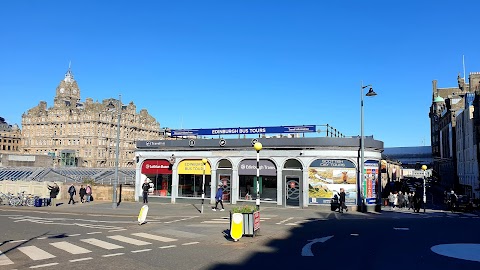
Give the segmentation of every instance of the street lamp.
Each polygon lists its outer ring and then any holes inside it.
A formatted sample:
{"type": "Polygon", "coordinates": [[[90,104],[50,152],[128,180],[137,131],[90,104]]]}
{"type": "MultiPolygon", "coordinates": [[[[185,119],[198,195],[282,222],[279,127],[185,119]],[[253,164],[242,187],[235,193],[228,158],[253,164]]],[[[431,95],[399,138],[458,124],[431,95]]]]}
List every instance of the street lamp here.
{"type": "Polygon", "coordinates": [[[202,190],[202,199],[201,212],[203,215],[204,209],[204,202],[205,194],[204,190],[205,184],[205,176],[206,166],[207,162],[208,162],[206,158],[204,158],[202,159],[203,167],[203,173],[202,190]]]}
{"type": "Polygon", "coordinates": [[[260,142],[256,142],[254,145],[254,149],[256,150],[257,154],[256,173],[256,194],[257,192],[256,199],[256,206],[258,212],[260,209],[260,197],[259,178],[260,174],[259,159],[259,153],[261,149],[262,151],[262,145],[260,142]]]}
{"type": "Polygon", "coordinates": [[[423,170],[423,202],[424,214],[426,211],[426,173],[427,167],[426,165],[422,165],[421,169],[423,170]]]}
{"type": "Polygon", "coordinates": [[[119,154],[120,134],[120,130],[121,110],[121,95],[119,95],[119,97],[117,109],[117,124],[116,145],[116,152],[115,169],[115,173],[113,185],[112,208],[116,209],[118,205],[117,202],[117,187],[118,179],[119,159],[119,154]]]}
{"type": "Polygon", "coordinates": [[[365,86],[364,86],[362,80],[361,85],[360,91],[361,103],[361,114],[360,112],[361,120],[361,124],[360,145],[360,164],[359,168],[360,172],[360,188],[362,204],[361,206],[362,208],[362,212],[365,211],[366,205],[365,199],[365,195],[363,191],[363,186],[365,181],[364,176],[364,114],[364,103],[363,90],[368,87],[370,87],[368,92],[367,92],[366,96],[375,96],[377,95],[374,91],[370,84],[365,86]]]}

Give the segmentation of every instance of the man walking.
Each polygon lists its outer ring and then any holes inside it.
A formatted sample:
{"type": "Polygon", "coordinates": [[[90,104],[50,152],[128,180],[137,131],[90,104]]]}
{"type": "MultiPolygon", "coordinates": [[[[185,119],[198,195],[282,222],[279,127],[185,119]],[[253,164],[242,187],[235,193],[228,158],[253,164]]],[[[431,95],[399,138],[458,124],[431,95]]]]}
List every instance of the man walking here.
{"type": "Polygon", "coordinates": [[[144,204],[148,204],[148,192],[150,188],[150,185],[146,179],[142,185],[143,195],[143,202],[144,204]]]}
{"type": "Polygon", "coordinates": [[[216,211],[217,209],[219,202],[222,208],[220,211],[224,211],[223,200],[223,188],[222,184],[219,184],[218,190],[217,190],[215,198],[216,199],[215,208],[212,208],[213,211],[216,211]]]}
{"type": "Polygon", "coordinates": [[[339,212],[342,213],[344,208],[346,212],[348,212],[348,208],[347,208],[345,203],[346,199],[346,194],[344,190],[344,188],[340,188],[339,201],[340,206],[339,207],[339,212]]]}
{"type": "Polygon", "coordinates": [[[84,203],[84,197],[86,194],[86,190],[82,184],[79,191],[79,194],[81,203],[84,203]]]}
{"type": "Polygon", "coordinates": [[[75,194],[76,196],[76,190],[73,183],[72,183],[68,190],[68,192],[70,196],[70,198],[68,203],[69,205],[72,201],[72,204],[75,204],[74,198],[73,198],[75,194]]]}

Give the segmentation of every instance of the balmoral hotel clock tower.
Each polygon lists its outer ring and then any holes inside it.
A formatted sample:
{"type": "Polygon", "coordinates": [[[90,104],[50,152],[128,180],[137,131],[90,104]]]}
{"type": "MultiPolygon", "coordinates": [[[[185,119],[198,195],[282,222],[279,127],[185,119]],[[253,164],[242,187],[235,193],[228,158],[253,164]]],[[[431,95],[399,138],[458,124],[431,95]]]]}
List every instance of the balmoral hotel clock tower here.
{"type": "Polygon", "coordinates": [[[87,98],[83,103],[80,98],[80,89],[69,66],[64,78],[57,87],[53,107],[48,107],[46,102],[42,101],[35,107],[30,109],[22,115],[22,143],[21,150],[23,154],[49,155],[53,157],[55,166],[60,167],[81,167],[96,168],[115,167],[118,117],[120,113],[119,168],[134,168],[135,162],[134,152],[137,140],[150,140],[161,139],[160,124],[143,108],[138,114],[133,101],[126,105],[114,98],[104,99],[102,103],[94,102],[92,98],[87,98]]]}

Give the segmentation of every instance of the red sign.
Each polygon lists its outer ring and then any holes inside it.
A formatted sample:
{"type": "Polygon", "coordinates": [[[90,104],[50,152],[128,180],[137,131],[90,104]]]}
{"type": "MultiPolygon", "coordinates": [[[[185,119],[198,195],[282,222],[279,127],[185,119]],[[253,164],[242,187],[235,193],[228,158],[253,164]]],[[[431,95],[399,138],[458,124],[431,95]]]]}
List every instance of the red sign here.
{"type": "Polygon", "coordinates": [[[291,181],[290,184],[290,188],[294,189],[295,187],[295,182],[291,181]]]}
{"type": "Polygon", "coordinates": [[[142,165],[142,169],[141,170],[142,174],[172,174],[172,172],[169,168],[170,166],[170,162],[166,160],[145,160],[142,165]]]}
{"type": "Polygon", "coordinates": [[[253,213],[254,219],[254,231],[257,231],[260,227],[260,212],[258,211],[253,213]]]}

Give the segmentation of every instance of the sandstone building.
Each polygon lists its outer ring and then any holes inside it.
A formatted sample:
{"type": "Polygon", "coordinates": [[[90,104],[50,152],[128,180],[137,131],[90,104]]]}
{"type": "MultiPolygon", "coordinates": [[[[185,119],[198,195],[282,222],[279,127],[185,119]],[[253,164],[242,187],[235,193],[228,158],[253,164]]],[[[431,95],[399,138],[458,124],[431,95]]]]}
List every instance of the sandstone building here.
{"type": "Polygon", "coordinates": [[[127,105],[121,103],[119,99],[109,98],[100,102],[94,102],[92,98],[87,98],[83,103],[80,98],[80,89],[69,67],[64,79],[57,86],[53,107],[48,107],[46,102],[42,101],[35,107],[30,109],[22,115],[22,140],[21,153],[35,155],[49,155],[53,157],[55,167],[86,167],[91,168],[114,167],[116,159],[116,151],[118,118],[120,114],[119,159],[119,168],[133,168],[135,161],[134,153],[137,140],[152,140],[161,138],[160,124],[144,108],[137,114],[135,105],[132,101],[127,105]]]}
{"type": "Polygon", "coordinates": [[[0,117],[0,153],[18,153],[21,140],[21,132],[17,125],[13,125],[13,126],[8,124],[3,117],[0,117]]]}

